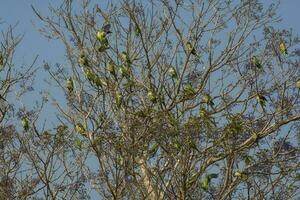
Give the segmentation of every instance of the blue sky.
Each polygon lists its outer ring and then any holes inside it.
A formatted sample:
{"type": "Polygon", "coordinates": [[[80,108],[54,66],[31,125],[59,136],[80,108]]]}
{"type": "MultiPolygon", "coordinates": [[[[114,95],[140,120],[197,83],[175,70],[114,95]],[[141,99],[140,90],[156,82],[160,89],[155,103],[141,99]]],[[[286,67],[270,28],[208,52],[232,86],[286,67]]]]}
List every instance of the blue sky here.
{"type": "MultiPolygon", "coordinates": [[[[0,18],[4,25],[0,25],[2,29],[8,25],[17,25],[15,32],[20,34],[24,34],[23,40],[17,50],[15,59],[16,63],[16,66],[23,64],[29,65],[37,54],[39,56],[38,61],[36,66],[40,68],[36,80],[35,89],[32,93],[22,100],[24,104],[30,105],[35,100],[39,100],[40,98],[38,92],[47,88],[48,87],[44,80],[47,75],[43,69],[43,61],[47,61],[51,64],[59,63],[62,64],[66,64],[64,50],[62,44],[57,41],[50,41],[45,38],[37,31],[42,25],[39,20],[34,14],[30,5],[34,5],[39,11],[45,15],[49,14],[48,7],[50,2],[52,4],[63,2],[62,1],[54,0],[0,0],[0,18]]],[[[283,28],[292,28],[296,34],[300,34],[300,25],[299,16],[300,0],[290,0],[286,1],[282,1],[278,12],[283,19],[281,26],[283,28]]],[[[59,96],[56,92],[54,87],[52,90],[55,96],[59,96]]],[[[271,0],[263,0],[267,3],[274,2],[271,0]]],[[[47,113],[48,116],[51,113],[47,113]]]]}

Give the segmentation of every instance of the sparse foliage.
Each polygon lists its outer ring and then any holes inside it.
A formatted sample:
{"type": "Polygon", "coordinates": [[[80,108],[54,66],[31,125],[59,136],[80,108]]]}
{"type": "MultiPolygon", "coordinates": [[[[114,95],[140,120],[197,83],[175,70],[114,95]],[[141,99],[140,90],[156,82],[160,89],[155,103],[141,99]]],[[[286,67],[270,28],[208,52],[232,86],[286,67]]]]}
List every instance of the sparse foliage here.
{"type": "MultiPolygon", "coordinates": [[[[55,102],[59,124],[51,130],[36,127],[35,123],[43,106],[31,113],[23,113],[22,123],[24,131],[15,135],[22,153],[17,156],[24,166],[18,167],[28,169],[27,177],[26,198],[33,197],[52,199],[182,199],[216,199],[220,200],[239,199],[296,199],[300,197],[299,145],[300,135],[300,84],[299,39],[290,31],[276,28],[281,19],[276,15],[277,3],[267,4],[257,0],[209,0],[205,1],[165,0],[138,1],[134,0],[106,1],[99,5],[89,0],[80,1],[64,0],[60,7],[50,8],[52,16],[45,16],[33,6],[33,10],[45,26],[39,30],[48,38],[60,41],[65,47],[68,66],[62,65],[47,68],[52,83],[63,91],[67,106],[62,102],[55,102]]],[[[6,185],[0,187],[4,191],[9,190],[8,184],[15,184],[12,177],[0,174],[6,185]]],[[[6,63],[6,54],[1,52],[0,62],[6,63]]]]}

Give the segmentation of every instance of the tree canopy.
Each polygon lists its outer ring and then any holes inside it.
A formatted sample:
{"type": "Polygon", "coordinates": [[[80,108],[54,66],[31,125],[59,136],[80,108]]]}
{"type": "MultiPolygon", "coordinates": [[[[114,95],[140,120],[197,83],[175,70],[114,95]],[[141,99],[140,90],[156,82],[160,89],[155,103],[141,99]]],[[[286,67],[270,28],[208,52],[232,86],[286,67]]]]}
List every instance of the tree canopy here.
{"type": "Polygon", "coordinates": [[[13,63],[14,50],[22,38],[13,35],[13,28],[2,34],[0,52],[1,81],[0,184],[0,199],[163,199],[216,199],[220,200],[239,199],[296,199],[300,197],[300,166],[299,162],[300,118],[300,63],[299,38],[290,31],[278,28],[280,17],[276,13],[279,3],[268,4],[258,0],[149,0],[125,0],[101,2],[64,0],[59,7],[50,7],[51,16],[44,15],[33,5],[32,10],[43,24],[38,31],[48,39],[58,41],[64,45],[66,64],[53,66],[45,62],[50,86],[63,93],[62,101],[53,101],[52,107],[56,112],[57,123],[48,128],[38,123],[41,114],[49,100],[57,94],[49,94],[38,106],[28,110],[27,105],[15,112],[17,106],[9,97],[15,85],[21,86],[20,97],[34,85],[35,59],[28,68],[17,68],[13,63]]]}

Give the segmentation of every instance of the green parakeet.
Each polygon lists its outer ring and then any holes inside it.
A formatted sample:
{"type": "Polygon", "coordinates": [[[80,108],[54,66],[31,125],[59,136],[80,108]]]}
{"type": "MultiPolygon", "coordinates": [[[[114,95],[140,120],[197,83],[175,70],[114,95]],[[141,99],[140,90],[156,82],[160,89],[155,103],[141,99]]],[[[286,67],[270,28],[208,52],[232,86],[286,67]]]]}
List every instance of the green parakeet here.
{"type": "Polygon", "coordinates": [[[155,93],[153,91],[149,91],[147,95],[147,96],[152,103],[155,103],[157,100],[155,93]]]}
{"type": "Polygon", "coordinates": [[[113,62],[109,62],[107,66],[107,68],[108,72],[115,76],[116,74],[115,68],[115,64],[113,62]]]}
{"type": "Polygon", "coordinates": [[[208,105],[213,107],[215,105],[213,101],[212,100],[211,96],[207,94],[206,93],[203,97],[203,102],[207,104],[208,104],[208,105]]]}
{"type": "Polygon", "coordinates": [[[184,90],[184,94],[189,97],[193,96],[197,93],[196,92],[192,86],[190,82],[188,82],[185,87],[184,90]]]}
{"type": "Polygon", "coordinates": [[[82,135],[85,135],[85,131],[86,131],[84,127],[81,123],[77,123],[75,127],[76,131],[82,135]]]}
{"type": "Polygon", "coordinates": [[[0,65],[3,66],[4,64],[4,59],[2,53],[0,51],[0,65]]]}
{"type": "Polygon", "coordinates": [[[24,116],[23,116],[21,120],[21,122],[23,129],[27,132],[29,130],[29,126],[27,118],[24,116]]]}
{"type": "Polygon", "coordinates": [[[138,36],[141,34],[141,30],[140,30],[139,26],[136,25],[134,28],[134,31],[137,37],[138,36]]]}
{"type": "Polygon", "coordinates": [[[175,78],[177,78],[177,73],[174,67],[172,66],[170,66],[169,71],[168,71],[170,76],[174,79],[175,78]]]}
{"type": "Polygon", "coordinates": [[[96,49],[100,52],[104,52],[108,49],[110,48],[107,46],[102,45],[100,46],[96,49]]]}
{"type": "Polygon", "coordinates": [[[150,158],[152,158],[156,153],[159,147],[159,144],[158,143],[155,143],[151,144],[149,149],[148,152],[150,158]]]}
{"type": "Polygon", "coordinates": [[[300,88],[300,80],[299,78],[296,82],[296,86],[299,90],[300,88]]]}
{"type": "Polygon", "coordinates": [[[76,138],[74,142],[76,149],[77,147],[80,151],[81,150],[82,144],[80,139],[78,138],[77,139],[76,138]]]}
{"type": "Polygon", "coordinates": [[[287,48],[284,42],[281,42],[279,46],[280,48],[280,50],[283,55],[287,55],[288,53],[287,48]]]}
{"type": "Polygon", "coordinates": [[[127,52],[123,51],[121,54],[122,61],[125,63],[130,64],[131,64],[131,61],[127,52]]]}
{"type": "Polygon", "coordinates": [[[84,69],[84,72],[86,77],[90,82],[94,83],[96,81],[96,77],[94,73],[89,69],[84,69]]]}
{"type": "Polygon", "coordinates": [[[81,54],[78,61],[80,62],[78,63],[82,66],[88,66],[89,64],[87,57],[83,54],[81,54]]]}
{"type": "Polygon", "coordinates": [[[243,179],[247,179],[247,175],[243,172],[239,170],[237,170],[234,174],[235,177],[243,179]]]}
{"type": "Polygon", "coordinates": [[[186,47],[188,52],[189,52],[193,55],[197,55],[196,50],[191,43],[192,42],[187,42],[186,47]]]}
{"type": "Polygon", "coordinates": [[[100,43],[105,46],[108,46],[108,41],[106,32],[103,30],[99,30],[98,32],[97,30],[96,36],[100,43]]]}
{"type": "Polygon", "coordinates": [[[117,107],[120,108],[122,104],[122,97],[121,93],[116,93],[116,95],[115,99],[117,107]]]}
{"type": "Polygon", "coordinates": [[[119,165],[123,165],[124,163],[124,158],[120,155],[118,155],[117,158],[117,162],[119,165]]]}
{"type": "Polygon", "coordinates": [[[67,88],[70,93],[73,92],[74,88],[74,84],[72,78],[70,77],[67,81],[67,88]]]}
{"type": "Polygon", "coordinates": [[[256,56],[252,56],[250,61],[252,62],[250,63],[259,69],[262,69],[262,65],[260,61],[256,56]]]}
{"type": "Polygon", "coordinates": [[[119,72],[120,70],[120,74],[124,77],[129,78],[130,76],[128,67],[122,66],[121,68],[120,66],[119,72]]]}
{"type": "Polygon", "coordinates": [[[258,102],[261,106],[265,112],[265,110],[267,100],[263,95],[259,94],[256,96],[256,98],[258,102]]]}
{"type": "Polygon", "coordinates": [[[218,178],[218,174],[213,173],[208,175],[208,179],[210,180],[214,178],[218,178]]]}

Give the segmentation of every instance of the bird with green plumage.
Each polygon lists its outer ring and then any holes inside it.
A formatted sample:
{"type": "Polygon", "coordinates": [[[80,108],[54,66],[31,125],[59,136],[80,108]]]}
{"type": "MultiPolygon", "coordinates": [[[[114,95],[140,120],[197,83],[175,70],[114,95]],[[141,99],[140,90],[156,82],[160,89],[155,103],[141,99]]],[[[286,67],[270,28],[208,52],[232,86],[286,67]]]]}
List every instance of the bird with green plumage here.
{"type": "Polygon", "coordinates": [[[4,58],[2,54],[2,52],[0,52],[0,66],[4,67],[4,58]]]}
{"type": "Polygon", "coordinates": [[[168,71],[170,76],[172,76],[170,77],[174,79],[177,78],[177,74],[176,69],[172,66],[170,66],[168,71]]]}
{"type": "Polygon", "coordinates": [[[157,143],[152,143],[149,148],[148,152],[149,158],[155,157],[154,156],[158,150],[159,148],[159,144],[157,143]]]}
{"type": "Polygon", "coordinates": [[[154,92],[155,91],[150,90],[150,92],[149,90],[147,96],[149,100],[153,103],[156,103],[157,102],[157,98],[154,92]]]}
{"type": "Polygon", "coordinates": [[[21,120],[21,123],[24,130],[25,131],[27,132],[29,129],[29,124],[27,119],[26,116],[23,116],[21,120]]]}
{"type": "Polygon", "coordinates": [[[280,50],[280,51],[283,55],[287,55],[288,53],[288,51],[285,43],[282,41],[279,46],[280,50]]]}
{"type": "Polygon", "coordinates": [[[122,66],[121,66],[119,70],[120,74],[124,77],[129,78],[130,76],[129,70],[128,67],[122,66]]]}
{"type": "Polygon", "coordinates": [[[96,75],[88,68],[86,68],[83,70],[86,77],[91,83],[95,83],[96,79],[96,75]]]}
{"type": "Polygon", "coordinates": [[[111,74],[115,76],[116,74],[115,64],[113,62],[109,62],[107,66],[107,71],[111,74]]]}
{"type": "Polygon", "coordinates": [[[74,141],[75,147],[80,150],[81,150],[82,146],[82,143],[80,139],[78,138],[77,137],[74,141]]]}
{"type": "Polygon", "coordinates": [[[297,87],[300,91],[300,77],[296,82],[296,89],[297,87]]]}
{"type": "Polygon", "coordinates": [[[250,60],[251,64],[257,68],[260,69],[262,69],[262,66],[261,62],[256,56],[252,56],[250,60]]]}
{"type": "Polygon", "coordinates": [[[117,106],[117,108],[120,108],[122,104],[122,100],[123,98],[121,93],[117,92],[115,96],[115,102],[117,106]]]}
{"type": "Polygon", "coordinates": [[[82,124],[78,122],[79,123],[76,123],[75,127],[76,131],[82,135],[85,135],[85,131],[86,131],[83,125],[82,124]]]}
{"type": "Polygon", "coordinates": [[[121,58],[124,63],[131,64],[131,61],[127,52],[125,51],[124,50],[121,54],[121,58]]]}
{"type": "Polygon", "coordinates": [[[70,93],[72,93],[74,89],[74,84],[72,78],[70,78],[72,77],[68,78],[67,82],[66,86],[67,84],[67,88],[70,93]]]}
{"type": "Polygon", "coordinates": [[[218,176],[218,174],[213,173],[208,175],[207,175],[203,178],[202,183],[202,188],[204,191],[208,191],[209,187],[209,185],[211,181],[213,178],[217,178],[218,176]]]}
{"type": "Polygon", "coordinates": [[[208,94],[204,94],[203,98],[202,99],[203,102],[212,107],[215,105],[213,101],[211,96],[208,94]]]}
{"type": "Polygon", "coordinates": [[[192,44],[191,42],[187,42],[186,45],[187,51],[193,55],[197,55],[196,49],[195,48],[192,44]]]}
{"type": "Polygon", "coordinates": [[[138,36],[141,34],[141,30],[139,26],[137,24],[134,28],[135,35],[138,36]]]}
{"type": "Polygon", "coordinates": [[[108,46],[109,43],[107,38],[107,34],[103,29],[102,31],[101,29],[97,31],[96,36],[96,37],[100,43],[104,46],[108,46]]]}
{"type": "Polygon", "coordinates": [[[266,97],[261,94],[257,94],[256,98],[257,102],[261,105],[262,109],[265,111],[267,101],[266,97]]]}
{"type": "Polygon", "coordinates": [[[190,82],[187,82],[184,89],[184,95],[188,97],[191,97],[195,95],[196,93],[195,89],[193,87],[190,82]]]}
{"type": "Polygon", "coordinates": [[[83,54],[82,53],[79,57],[78,61],[81,66],[86,66],[84,67],[89,66],[89,62],[87,57],[83,54]]]}

